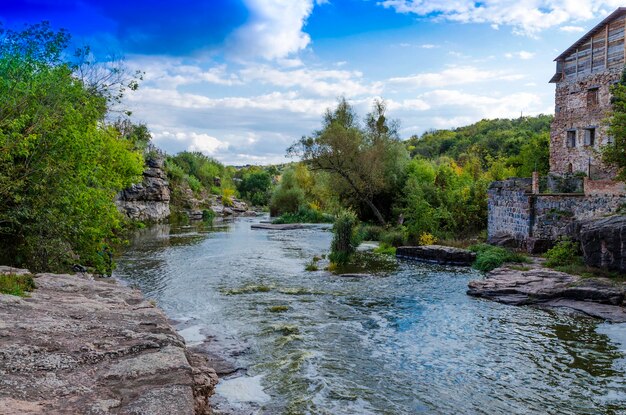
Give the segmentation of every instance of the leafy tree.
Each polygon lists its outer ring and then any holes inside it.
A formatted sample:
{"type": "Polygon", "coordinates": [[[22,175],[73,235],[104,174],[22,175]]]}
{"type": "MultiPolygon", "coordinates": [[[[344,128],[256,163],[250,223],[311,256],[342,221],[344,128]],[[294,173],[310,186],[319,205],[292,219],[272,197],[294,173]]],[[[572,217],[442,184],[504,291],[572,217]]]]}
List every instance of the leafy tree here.
{"type": "Polygon", "coordinates": [[[288,149],[288,154],[301,156],[303,161],[311,170],[328,172],[333,179],[331,185],[339,195],[343,195],[344,200],[352,199],[367,206],[379,222],[384,225],[386,221],[375,201],[377,196],[397,186],[401,182],[404,165],[409,157],[399,139],[395,123],[388,121],[385,115],[386,108],[383,101],[375,101],[372,112],[366,116],[365,126],[360,125],[353,108],[342,98],[334,110],[328,109],[322,121],[322,129],[313,133],[312,137],[303,137],[288,149]]]}
{"type": "Polygon", "coordinates": [[[73,66],[62,58],[70,37],[65,31],[54,32],[46,22],[26,27],[24,31],[1,30],[0,35],[0,201],[0,260],[18,265],[25,265],[35,270],[61,270],[74,261],[103,270],[107,265],[108,245],[116,241],[123,222],[113,202],[117,192],[140,179],[144,164],[141,152],[135,151],[132,143],[122,138],[119,131],[103,122],[107,112],[107,98],[88,87],[74,75],[73,66]]]}
{"type": "Polygon", "coordinates": [[[270,214],[273,216],[278,216],[287,213],[296,213],[305,202],[305,196],[304,191],[299,187],[294,169],[288,169],[283,174],[280,182],[273,192],[270,202],[270,214]]]}
{"type": "Polygon", "coordinates": [[[608,134],[613,137],[613,142],[605,146],[602,153],[604,163],[617,167],[618,173],[617,177],[621,180],[626,181],[626,69],[625,69],[619,82],[611,87],[611,102],[613,111],[609,121],[609,125],[608,134]]]}
{"type": "Polygon", "coordinates": [[[242,197],[257,206],[264,206],[268,204],[270,197],[270,191],[272,184],[272,180],[270,174],[267,172],[259,169],[257,170],[250,170],[244,173],[237,187],[242,197]]]}

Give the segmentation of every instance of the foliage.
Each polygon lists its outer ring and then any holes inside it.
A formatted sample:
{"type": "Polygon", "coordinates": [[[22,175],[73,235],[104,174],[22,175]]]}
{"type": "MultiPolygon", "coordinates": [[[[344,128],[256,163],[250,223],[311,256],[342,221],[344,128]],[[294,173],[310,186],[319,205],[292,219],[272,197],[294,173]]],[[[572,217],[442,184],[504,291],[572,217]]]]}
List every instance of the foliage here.
{"type": "Polygon", "coordinates": [[[379,254],[386,255],[395,256],[396,254],[396,247],[389,245],[385,243],[381,243],[378,247],[374,249],[374,252],[379,254]]]}
{"type": "Polygon", "coordinates": [[[544,264],[549,267],[557,267],[583,263],[580,254],[579,244],[567,239],[563,239],[557,243],[554,247],[547,251],[544,255],[547,260],[544,264]]]}
{"type": "Polygon", "coordinates": [[[358,218],[353,212],[347,210],[340,213],[336,219],[333,228],[334,236],[331,245],[331,251],[329,258],[333,263],[340,264],[347,264],[359,243],[357,234],[358,218]]]}
{"type": "Polygon", "coordinates": [[[409,242],[418,244],[421,234],[428,233],[439,238],[455,237],[475,233],[486,227],[487,217],[487,189],[491,179],[489,173],[481,171],[477,158],[466,158],[463,166],[448,158],[442,158],[436,161],[421,159],[415,159],[410,162],[407,169],[407,178],[402,198],[397,205],[403,215],[409,242]]]}
{"type": "Polygon", "coordinates": [[[420,235],[419,239],[418,244],[424,246],[429,245],[433,245],[437,242],[437,238],[431,234],[426,232],[425,232],[420,235]]]}
{"type": "Polygon", "coordinates": [[[615,166],[618,170],[618,178],[626,182],[626,67],[622,74],[620,82],[612,86],[610,90],[611,94],[612,113],[609,122],[608,135],[613,137],[613,142],[605,146],[602,151],[603,161],[609,165],[615,166]]]}
{"type": "Polygon", "coordinates": [[[443,156],[452,158],[462,163],[464,157],[476,157],[482,169],[486,171],[491,161],[501,159],[506,167],[512,167],[516,176],[529,177],[535,168],[542,174],[546,174],[549,170],[549,138],[550,124],[553,117],[549,115],[540,115],[535,117],[522,117],[514,119],[505,119],[483,120],[471,125],[450,130],[434,130],[427,132],[420,136],[412,136],[406,143],[412,157],[419,157],[433,160],[443,156]]]}
{"type": "Polygon", "coordinates": [[[234,206],[233,205],[234,190],[226,188],[222,190],[222,202],[223,206],[230,207],[234,206]]]}
{"type": "Polygon", "coordinates": [[[211,209],[204,209],[202,212],[202,220],[209,223],[213,221],[216,215],[214,211],[211,209]]]}
{"type": "Polygon", "coordinates": [[[521,254],[513,252],[507,249],[486,244],[480,244],[469,247],[471,251],[476,252],[477,257],[473,267],[481,271],[487,272],[499,267],[503,264],[508,262],[523,263],[529,262],[528,258],[521,254]]]}
{"type": "Polygon", "coordinates": [[[289,169],[284,171],[279,184],[275,189],[271,197],[270,204],[270,214],[273,216],[279,216],[286,213],[295,214],[305,203],[305,194],[298,184],[294,169],[289,169]]]}
{"type": "Polygon", "coordinates": [[[396,124],[387,120],[385,115],[386,107],[384,101],[375,101],[372,112],[366,116],[364,125],[360,125],[353,108],[342,98],[334,110],[328,110],[324,116],[321,130],[314,132],[311,137],[303,137],[288,149],[288,154],[301,156],[303,161],[311,170],[328,172],[331,177],[330,185],[336,195],[341,195],[344,204],[358,210],[361,203],[368,208],[380,224],[384,225],[386,221],[375,201],[386,193],[393,193],[401,183],[405,163],[408,159],[407,153],[399,139],[396,124]]]}
{"type": "Polygon", "coordinates": [[[13,274],[0,274],[0,293],[23,297],[27,296],[27,292],[33,291],[36,287],[32,275],[28,274],[23,275],[13,274]]]}
{"type": "Polygon", "coordinates": [[[53,32],[47,24],[31,25],[21,32],[5,31],[0,34],[0,198],[0,253],[0,260],[29,267],[34,270],[62,270],[72,263],[80,262],[101,271],[107,268],[106,256],[100,254],[104,246],[115,242],[124,223],[113,202],[116,193],[138,181],[143,170],[143,156],[133,143],[123,138],[119,130],[106,124],[107,97],[88,87],[73,75],[73,67],[62,59],[70,37],[64,31],[53,32]]]}
{"type": "Polygon", "coordinates": [[[334,221],[334,217],[328,214],[323,213],[313,209],[307,206],[300,206],[297,212],[293,213],[285,213],[280,216],[272,221],[272,223],[277,224],[309,223],[331,223],[334,221]]]}
{"type": "Polygon", "coordinates": [[[359,229],[360,239],[366,241],[381,241],[381,236],[385,231],[383,227],[374,225],[366,224],[362,224],[359,229]]]}
{"type": "Polygon", "coordinates": [[[272,179],[269,173],[258,168],[253,169],[249,169],[242,174],[240,180],[237,185],[237,188],[242,198],[248,201],[255,206],[266,206],[269,202],[271,195],[272,179]]]}
{"type": "Polygon", "coordinates": [[[394,229],[390,229],[385,231],[381,236],[380,241],[385,244],[396,247],[406,245],[407,241],[407,236],[405,228],[396,228],[394,229]]]}

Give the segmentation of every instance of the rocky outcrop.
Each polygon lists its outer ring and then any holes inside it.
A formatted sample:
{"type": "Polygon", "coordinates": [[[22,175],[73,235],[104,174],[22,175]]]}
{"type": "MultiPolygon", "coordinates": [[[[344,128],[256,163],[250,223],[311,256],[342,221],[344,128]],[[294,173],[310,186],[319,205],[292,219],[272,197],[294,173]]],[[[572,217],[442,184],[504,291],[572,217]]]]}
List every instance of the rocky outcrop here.
{"type": "MultiPolygon", "coordinates": [[[[217,375],[208,366],[205,356],[191,353],[186,349],[184,341],[173,329],[162,312],[144,299],[138,290],[128,288],[109,280],[95,280],[87,275],[69,275],[39,274],[35,277],[36,288],[28,299],[0,294],[0,413],[13,414],[209,414],[208,398],[217,382],[217,375]]],[[[0,272],[14,272],[6,267],[0,267],[0,272]]]]}
{"type": "Polygon", "coordinates": [[[604,278],[584,278],[548,269],[538,268],[522,271],[503,267],[494,270],[487,274],[484,280],[469,281],[467,295],[485,298],[512,305],[534,305],[571,308],[591,316],[615,322],[626,322],[626,311],[624,307],[625,284],[604,278]]]}
{"type": "Polygon", "coordinates": [[[417,261],[447,265],[469,266],[476,260],[476,254],[468,250],[458,248],[436,245],[428,245],[424,246],[410,246],[398,247],[395,255],[399,258],[417,260],[417,261]]]}
{"type": "Polygon", "coordinates": [[[150,221],[156,222],[166,220],[170,214],[170,191],[166,174],[164,170],[164,158],[157,156],[146,160],[146,168],[143,173],[143,183],[135,184],[119,193],[117,197],[116,204],[119,210],[128,217],[133,220],[150,221]]]}
{"type": "Polygon", "coordinates": [[[611,217],[579,222],[578,226],[579,228],[577,238],[581,243],[582,250],[586,264],[595,267],[616,270],[626,273],[626,216],[621,215],[611,217]]]}

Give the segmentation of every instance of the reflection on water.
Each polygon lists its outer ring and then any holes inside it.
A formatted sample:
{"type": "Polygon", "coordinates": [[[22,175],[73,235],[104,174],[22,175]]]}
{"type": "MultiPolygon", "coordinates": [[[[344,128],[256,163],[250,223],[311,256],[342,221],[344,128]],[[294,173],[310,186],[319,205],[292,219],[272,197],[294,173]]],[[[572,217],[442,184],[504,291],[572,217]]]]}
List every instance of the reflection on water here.
{"type": "Polygon", "coordinates": [[[173,320],[193,321],[192,338],[208,333],[229,348],[233,343],[227,339],[241,339],[250,347],[237,358],[248,368],[248,376],[259,382],[270,399],[262,400],[260,413],[371,414],[623,414],[626,406],[625,354],[624,325],[606,325],[562,311],[548,311],[522,307],[511,307],[466,296],[467,281],[481,276],[472,270],[402,262],[389,275],[360,279],[335,277],[322,271],[304,272],[305,264],[315,255],[327,252],[332,236],[327,229],[317,228],[286,231],[250,230],[250,224],[259,219],[241,219],[229,224],[175,228],[160,226],[140,231],[132,246],[119,261],[118,277],[140,286],[148,298],[154,298],[173,320]]]}

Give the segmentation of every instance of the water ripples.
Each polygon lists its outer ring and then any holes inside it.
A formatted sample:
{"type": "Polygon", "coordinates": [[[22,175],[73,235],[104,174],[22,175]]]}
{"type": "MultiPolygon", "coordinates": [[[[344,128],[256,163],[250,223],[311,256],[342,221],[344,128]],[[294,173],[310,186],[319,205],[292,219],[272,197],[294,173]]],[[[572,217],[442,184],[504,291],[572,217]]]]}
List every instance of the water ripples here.
{"type": "Polygon", "coordinates": [[[197,228],[173,229],[160,227],[144,230],[121,260],[116,276],[137,285],[174,319],[191,320],[218,340],[236,338],[245,340],[251,347],[238,358],[252,376],[262,376],[261,384],[271,399],[260,406],[259,413],[266,414],[542,414],[625,414],[626,401],[625,358],[626,340],[618,342],[624,326],[604,324],[563,311],[549,311],[523,307],[512,307],[466,296],[467,281],[481,276],[470,269],[430,266],[401,261],[399,269],[386,276],[361,279],[344,279],[321,272],[304,272],[304,266],[315,255],[326,253],[332,234],[320,228],[278,232],[249,229],[255,219],[246,219],[211,229],[197,228]]]}

